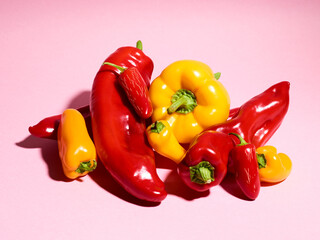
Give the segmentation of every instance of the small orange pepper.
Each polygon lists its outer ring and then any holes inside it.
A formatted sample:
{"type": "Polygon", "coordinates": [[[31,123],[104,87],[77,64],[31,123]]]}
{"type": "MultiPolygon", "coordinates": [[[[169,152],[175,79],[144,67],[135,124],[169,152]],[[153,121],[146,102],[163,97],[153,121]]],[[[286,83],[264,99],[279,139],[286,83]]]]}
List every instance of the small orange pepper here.
{"type": "Polygon", "coordinates": [[[258,163],[259,169],[259,173],[260,181],[264,182],[275,183],[280,182],[286,179],[289,175],[291,171],[292,167],[292,163],[290,159],[286,154],[282,153],[277,153],[277,149],[275,147],[271,146],[264,146],[256,149],[258,163]]]}
{"type": "Polygon", "coordinates": [[[74,109],[67,109],[62,114],[58,130],[58,144],[59,154],[62,164],[63,169],[65,176],[71,179],[74,179],[78,177],[84,176],[95,169],[97,165],[96,158],[96,151],[95,146],[88,133],[85,122],[84,118],[78,110],[74,109]]]}

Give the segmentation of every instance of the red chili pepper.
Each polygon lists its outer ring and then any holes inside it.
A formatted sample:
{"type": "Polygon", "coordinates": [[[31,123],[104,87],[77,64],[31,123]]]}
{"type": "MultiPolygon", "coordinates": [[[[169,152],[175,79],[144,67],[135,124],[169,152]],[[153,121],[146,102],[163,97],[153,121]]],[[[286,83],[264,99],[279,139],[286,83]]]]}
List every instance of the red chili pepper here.
{"type": "MultiPolygon", "coordinates": [[[[61,116],[61,114],[57,115],[56,115],[45,118],[35,125],[34,126],[30,126],[28,130],[34,136],[42,138],[55,139],[56,141],[57,137],[58,127],[60,122],[61,116]]],[[[77,109],[83,116],[85,118],[91,117],[90,116],[90,109],[88,105],[77,109]]]]}
{"type": "MultiPolygon", "coordinates": [[[[289,104],[289,92],[290,82],[284,81],[272,86],[262,93],[254,97],[240,107],[238,111],[234,110],[232,117],[224,123],[209,127],[208,130],[223,132],[227,134],[232,133],[236,133],[240,135],[248,142],[254,144],[256,148],[264,145],[271,137],[280,126],[287,112],[289,104]]],[[[236,142],[240,141],[236,138],[234,138],[236,142]]]]}
{"type": "Polygon", "coordinates": [[[239,139],[240,143],[233,148],[230,152],[229,159],[234,167],[235,173],[235,178],[237,183],[245,195],[249,198],[253,200],[257,198],[259,194],[260,188],[260,181],[258,167],[258,163],[256,153],[256,149],[254,145],[247,143],[239,134],[229,133],[235,136],[239,139]]]}
{"type": "MultiPolygon", "coordinates": [[[[164,184],[158,176],[156,171],[154,155],[153,151],[148,144],[145,133],[146,128],[145,121],[137,116],[118,80],[120,70],[107,65],[102,65],[94,80],[91,95],[90,107],[93,136],[98,156],[101,161],[113,177],[131,194],[140,199],[156,202],[160,202],[165,198],[167,194],[164,188],[164,184]]],[[[109,56],[105,61],[127,68],[136,67],[139,71],[147,84],[150,84],[150,79],[153,69],[153,61],[143,53],[140,49],[133,47],[122,47],[109,56]]]]}
{"type": "Polygon", "coordinates": [[[141,118],[145,119],[149,118],[152,114],[153,110],[152,105],[147,86],[139,71],[135,67],[125,68],[112,63],[106,62],[104,64],[112,66],[116,68],[121,72],[119,80],[120,84],[124,90],[131,104],[137,113],[141,118]]]}
{"type": "Polygon", "coordinates": [[[186,155],[182,161],[178,164],[178,173],[187,186],[197,191],[205,191],[212,187],[221,183],[227,172],[227,167],[229,151],[235,146],[230,136],[221,132],[209,131],[204,131],[196,137],[188,150],[186,155]]]}

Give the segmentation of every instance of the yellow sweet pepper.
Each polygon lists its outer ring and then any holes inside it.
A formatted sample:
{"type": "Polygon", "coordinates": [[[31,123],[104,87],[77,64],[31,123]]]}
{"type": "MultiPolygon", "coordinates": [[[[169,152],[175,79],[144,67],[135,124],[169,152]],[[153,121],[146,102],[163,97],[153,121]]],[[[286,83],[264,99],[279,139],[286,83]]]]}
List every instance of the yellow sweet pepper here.
{"type": "Polygon", "coordinates": [[[230,101],[228,93],[222,84],[216,79],[219,74],[215,75],[207,65],[201,62],[192,60],[181,60],[173,63],[163,70],[161,74],[151,84],[149,91],[150,97],[153,104],[153,110],[152,121],[166,120],[171,127],[176,138],[179,143],[190,143],[194,137],[208,127],[223,122],[228,118],[230,107],[230,101]]]}
{"type": "Polygon", "coordinates": [[[264,182],[275,183],[280,182],[286,179],[289,175],[291,171],[292,165],[292,163],[290,159],[286,154],[282,153],[277,153],[277,149],[275,147],[271,146],[264,146],[256,149],[258,163],[259,169],[259,176],[261,181],[264,182]]]}
{"type": "Polygon", "coordinates": [[[152,148],[161,155],[168,158],[172,160],[178,164],[183,158],[185,155],[186,151],[179,143],[173,133],[171,127],[166,120],[159,120],[150,125],[146,130],[148,140],[152,148]]]}
{"type": "Polygon", "coordinates": [[[95,146],[88,133],[84,119],[80,112],[75,109],[68,109],[63,112],[58,129],[58,143],[59,155],[61,160],[64,173],[67,178],[74,179],[83,176],[87,174],[95,169],[97,165],[96,158],[96,151],[95,146]]]}

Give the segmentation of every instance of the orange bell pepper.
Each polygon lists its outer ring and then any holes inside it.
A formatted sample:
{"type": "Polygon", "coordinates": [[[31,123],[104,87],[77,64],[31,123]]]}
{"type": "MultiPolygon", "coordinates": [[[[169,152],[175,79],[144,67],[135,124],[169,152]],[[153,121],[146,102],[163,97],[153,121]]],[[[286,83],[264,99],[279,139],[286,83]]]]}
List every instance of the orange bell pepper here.
{"type": "Polygon", "coordinates": [[[271,146],[262,146],[264,147],[260,147],[256,150],[259,169],[259,173],[260,181],[265,182],[274,183],[282,181],[288,177],[291,171],[292,167],[292,163],[290,159],[286,154],[282,153],[277,153],[277,149],[275,147],[271,146]]]}

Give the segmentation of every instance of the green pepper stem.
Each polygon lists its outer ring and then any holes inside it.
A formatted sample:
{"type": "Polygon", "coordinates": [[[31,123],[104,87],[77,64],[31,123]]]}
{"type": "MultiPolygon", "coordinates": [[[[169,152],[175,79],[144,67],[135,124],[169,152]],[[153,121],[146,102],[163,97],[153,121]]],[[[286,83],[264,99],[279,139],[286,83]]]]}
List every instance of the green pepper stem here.
{"type": "Polygon", "coordinates": [[[90,172],[96,169],[97,165],[97,164],[96,160],[93,160],[93,164],[92,165],[90,159],[89,161],[83,162],[80,163],[78,168],[75,170],[76,172],[81,174],[87,171],[90,172]]]}
{"type": "Polygon", "coordinates": [[[166,126],[161,122],[157,121],[151,124],[151,126],[150,131],[156,133],[160,133],[166,126]]]}
{"type": "Polygon", "coordinates": [[[119,69],[122,74],[126,69],[127,71],[127,68],[123,67],[120,66],[109,62],[108,62],[104,62],[103,65],[107,65],[112,66],[118,69],[118,71],[119,69]]]}
{"type": "Polygon", "coordinates": [[[180,89],[172,96],[171,101],[172,104],[170,106],[167,110],[168,114],[171,114],[175,112],[186,114],[193,111],[193,109],[197,106],[197,102],[194,94],[189,90],[184,89],[180,89]]]}
{"type": "Polygon", "coordinates": [[[236,133],[229,133],[229,135],[233,135],[237,137],[240,141],[240,145],[239,143],[237,146],[241,146],[249,144],[244,140],[242,136],[236,133]]]}
{"type": "Polygon", "coordinates": [[[208,184],[214,181],[214,167],[207,161],[203,161],[198,164],[194,166],[189,167],[190,171],[190,177],[191,181],[200,184],[208,184]]]}
{"type": "Polygon", "coordinates": [[[136,44],[136,48],[140,49],[142,51],[143,50],[143,46],[141,41],[139,39],[136,44]]]}

